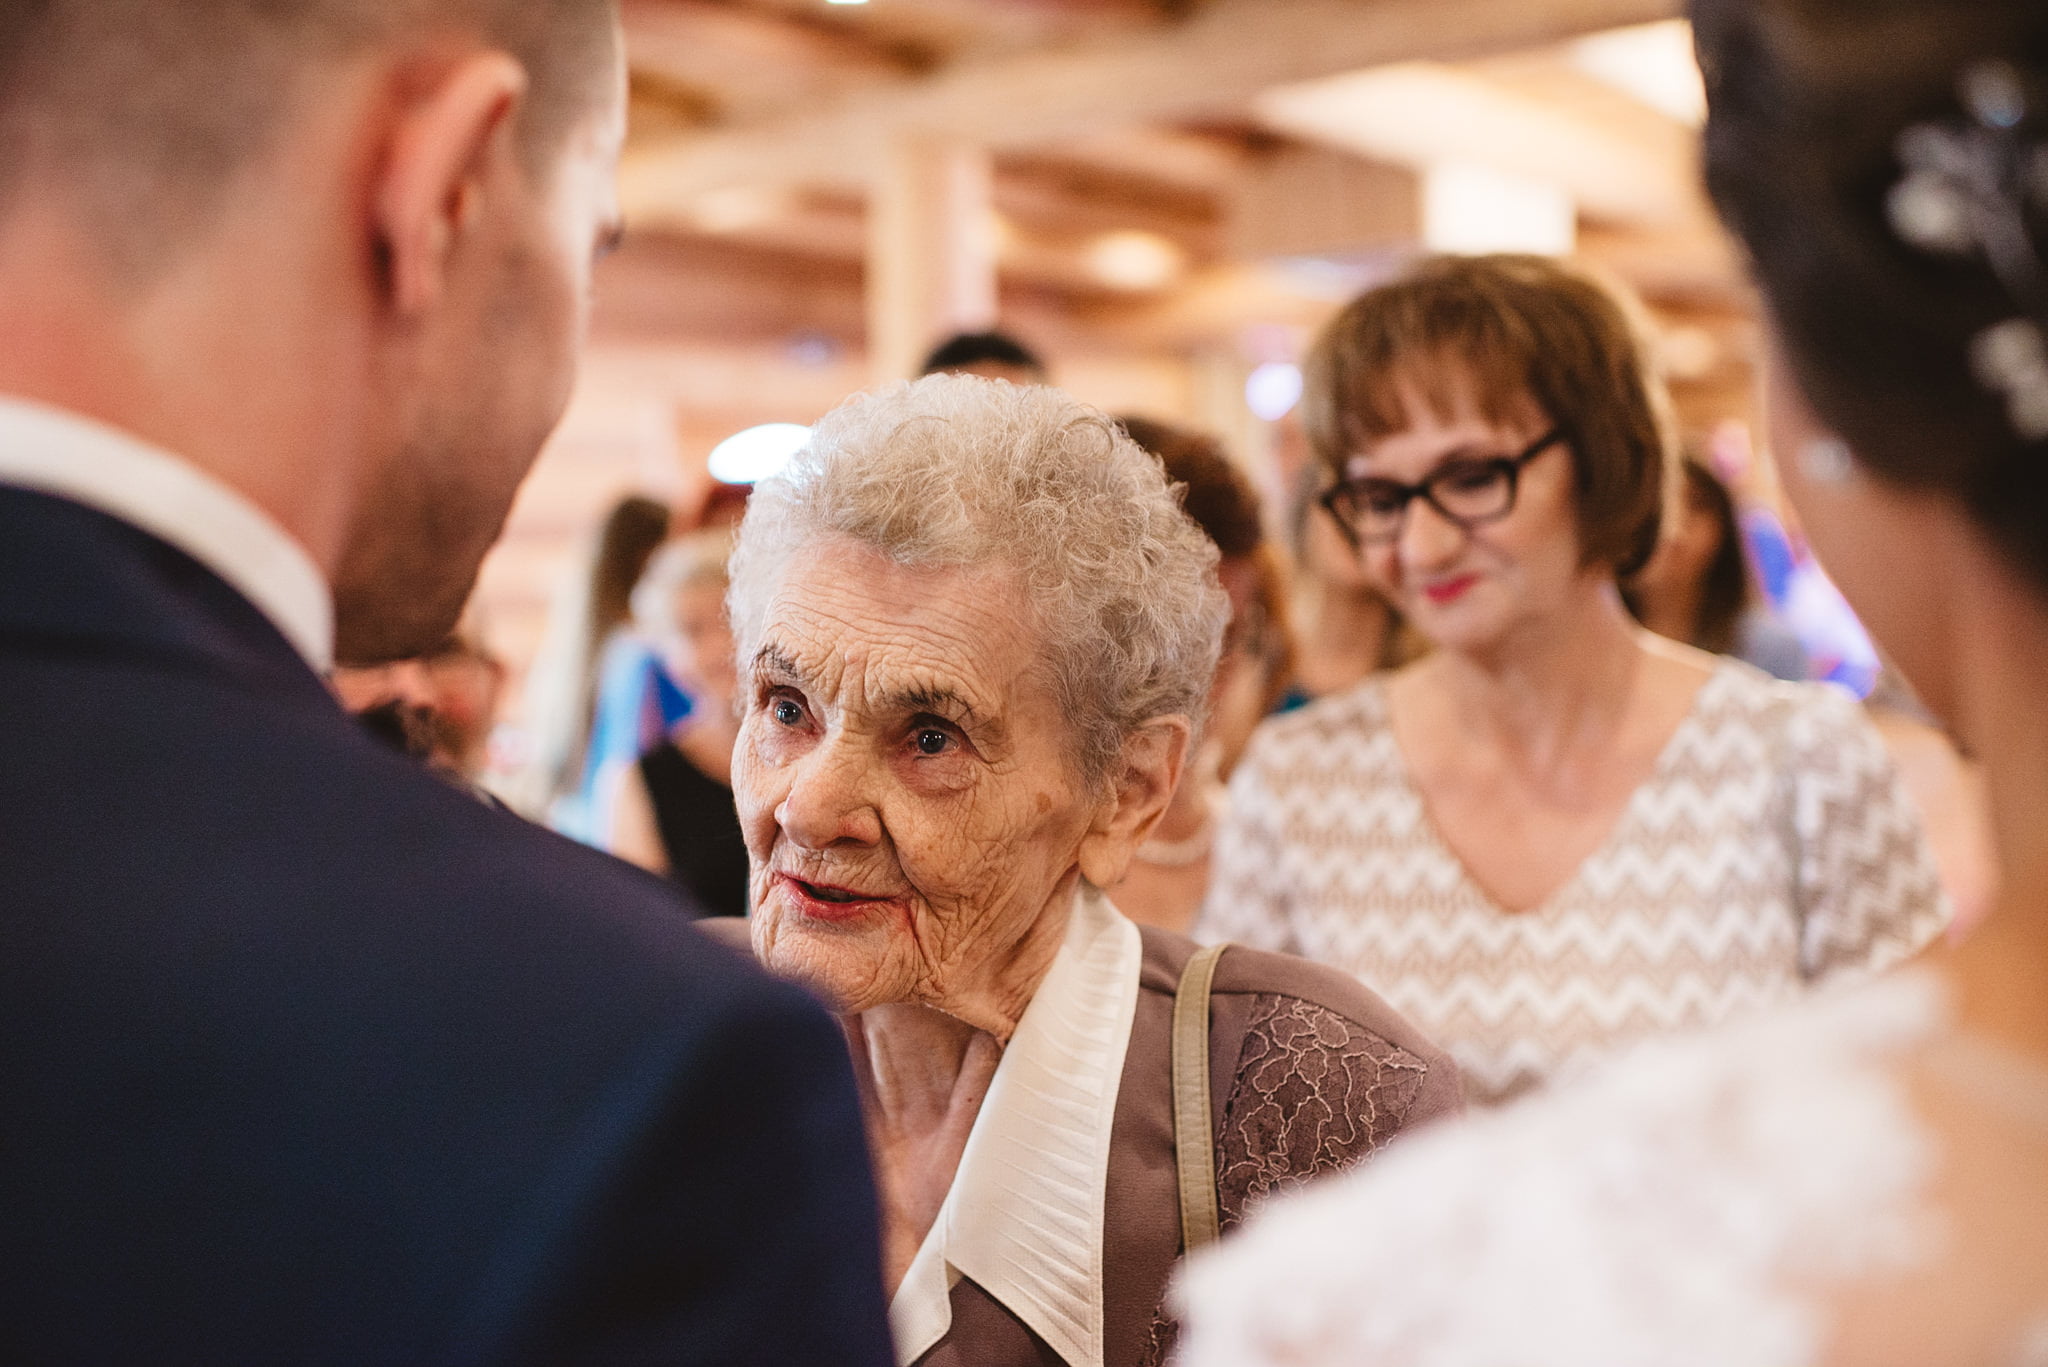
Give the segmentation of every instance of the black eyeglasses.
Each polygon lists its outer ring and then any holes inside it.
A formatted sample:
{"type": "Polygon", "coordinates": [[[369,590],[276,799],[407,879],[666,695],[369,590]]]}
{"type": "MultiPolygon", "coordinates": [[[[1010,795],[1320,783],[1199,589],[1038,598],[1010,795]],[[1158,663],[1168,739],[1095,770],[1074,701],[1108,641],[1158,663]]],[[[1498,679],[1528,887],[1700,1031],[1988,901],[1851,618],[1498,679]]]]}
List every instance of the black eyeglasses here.
{"type": "Polygon", "coordinates": [[[1319,501],[1355,545],[1377,545],[1392,542],[1401,534],[1409,504],[1419,496],[1444,518],[1467,530],[1506,517],[1514,509],[1522,468],[1550,448],[1566,439],[1563,428],[1553,428],[1515,456],[1487,458],[1461,457],[1447,461],[1415,485],[1376,476],[1343,481],[1324,492],[1319,501]]]}

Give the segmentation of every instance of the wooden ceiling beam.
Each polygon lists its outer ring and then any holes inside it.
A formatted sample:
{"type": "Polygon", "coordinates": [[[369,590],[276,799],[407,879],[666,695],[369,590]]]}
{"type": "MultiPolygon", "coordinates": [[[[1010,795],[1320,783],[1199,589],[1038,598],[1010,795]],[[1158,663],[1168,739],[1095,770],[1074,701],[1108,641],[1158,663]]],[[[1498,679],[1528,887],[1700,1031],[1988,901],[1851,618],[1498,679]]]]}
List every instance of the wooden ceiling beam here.
{"type": "Polygon", "coordinates": [[[1144,187],[1147,195],[1171,192],[1219,198],[1232,189],[1253,157],[1243,136],[1160,127],[1126,125],[1087,137],[1063,141],[1055,148],[1024,152],[1011,159],[1012,164],[1031,158],[1073,164],[1116,178],[1127,185],[1144,187]]]}
{"type": "Polygon", "coordinates": [[[1036,161],[998,163],[993,202],[996,210],[1015,227],[1040,234],[1075,236],[1130,230],[1151,232],[1174,240],[1199,255],[1212,255],[1219,244],[1220,205],[1214,198],[1183,193],[1133,193],[1129,184],[1098,174],[1076,174],[1066,162],[1036,161]]]}
{"type": "Polygon", "coordinates": [[[626,0],[622,8],[630,63],[636,73],[654,77],[664,84],[707,96],[725,121],[753,122],[800,106],[836,99],[858,89],[915,75],[918,66],[901,52],[867,40],[854,31],[701,0],[626,0]]]}
{"type": "Polygon", "coordinates": [[[1444,163],[1473,164],[1562,188],[1589,215],[1616,221],[1668,225],[1706,218],[1691,134],[1646,108],[1636,120],[1602,117],[1558,100],[1533,96],[1467,69],[1431,62],[1399,64],[1271,90],[1257,101],[1260,119],[1275,131],[1349,150],[1366,157],[1421,169],[1444,163]]]}
{"type": "Polygon", "coordinates": [[[822,11],[819,0],[747,0],[751,7],[856,31],[878,41],[913,46],[945,60],[1026,50],[1157,22],[1166,13],[1157,0],[974,0],[894,0],[822,11]]]}
{"type": "Polygon", "coordinates": [[[924,78],[899,81],[848,96],[828,109],[641,149],[630,158],[626,175],[652,193],[683,198],[735,184],[866,185],[890,142],[904,135],[942,133],[983,143],[998,151],[1037,147],[1123,125],[1237,116],[1270,87],[1399,61],[1473,59],[1611,28],[1674,16],[1681,0],[1290,0],[1216,0],[1184,22],[1055,50],[956,63],[924,78]]]}

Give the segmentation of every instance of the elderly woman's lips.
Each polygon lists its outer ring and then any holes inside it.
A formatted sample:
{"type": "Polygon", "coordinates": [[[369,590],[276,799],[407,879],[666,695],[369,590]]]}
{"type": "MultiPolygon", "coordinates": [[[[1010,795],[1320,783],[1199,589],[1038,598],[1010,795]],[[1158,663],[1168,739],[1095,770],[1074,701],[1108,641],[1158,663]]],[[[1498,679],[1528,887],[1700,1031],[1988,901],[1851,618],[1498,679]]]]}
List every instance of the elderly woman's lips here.
{"type": "Polygon", "coordinates": [[[782,873],[777,879],[790,891],[805,914],[822,919],[844,919],[864,912],[885,899],[841,886],[813,882],[782,873]]]}

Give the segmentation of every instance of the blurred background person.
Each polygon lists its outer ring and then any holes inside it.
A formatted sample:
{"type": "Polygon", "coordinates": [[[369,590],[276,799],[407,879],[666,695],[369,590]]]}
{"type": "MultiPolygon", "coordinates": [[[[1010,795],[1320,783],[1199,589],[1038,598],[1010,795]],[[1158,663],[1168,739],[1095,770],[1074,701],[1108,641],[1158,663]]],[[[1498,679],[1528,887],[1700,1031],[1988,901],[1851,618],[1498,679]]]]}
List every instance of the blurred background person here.
{"type": "Polygon", "coordinates": [[[1764,608],[1754,586],[1733,499],[1725,483],[1690,452],[1677,466],[1682,485],[1654,554],[1623,586],[1624,601],[1638,621],[1659,635],[1712,654],[1739,657],[1779,679],[1798,681],[1808,677],[1809,660],[1797,636],[1764,608]]]}
{"type": "Polygon", "coordinates": [[[492,734],[505,684],[505,668],[472,623],[466,623],[441,646],[425,655],[385,665],[336,668],[329,682],[344,706],[384,739],[466,786],[477,787],[485,778],[492,734]]]}
{"type": "Polygon", "coordinates": [[[1212,438],[1141,417],[1123,417],[1118,422],[1138,445],[1160,460],[1170,481],[1182,487],[1183,508],[1219,549],[1218,576],[1230,601],[1231,616],[1209,702],[1209,718],[1170,804],[1150,836],[1137,847],[1129,875],[1112,890],[1118,908],[1135,921],[1183,933],[1191,927],[1208,884],[1214,833],[1224,802],[1224,783],[1258,723],[1270,712],[1292,672],[1293,652],[1288,620],[1285,573],[1264,532],[1258,498],[1250,482],[1212,438]]]}
{"type": "Polygon", "coordinates": [[[1797,637],[1807,658],[1807,677],[1832,682],[1863,698],[1882,685],[1880,654],[1856,614],[1815,557],[1799,529],[1796,511],[1787,501],[1771,451],[1754,445],[1745,424],[1728,420],[1708,436],[1704,458],[1736,503],[1738,525],[1763,606],[1797,637]]]}
{"type": "Polygon", "coordinates": [[[1853,700],[1821,686],[1789,684],[1650,634],[1630,620],[1616,587],[1654,552],[1675,460],[1661,391],[1628,310],[1608,288],[1549,258],[1433,258],[1349,304],[1319,338],[1308,364],[1305,424],[1333,485],[1326,502],[1361,548],[1367,573],[1434,650],[1417,664],[1266,724],[1235,774],[1200,935],[1314,956],[1359,974],[1454,1053],[1475,1099],[1500,1101],[1617,1042],[1707,1023],[1786,998],[1835,973],[1876,971],[1906,958],[1939,933],[1948,912],[1916,813],[1878,736],[1853,700]]]}
{"type": "Polygon", "coordinates": [[[692,533],[657,550],[632,596],[634,619],[642,636],[653,645],[666,672],[692,698],[692,710],[630,766],[619,766],[612,774],[610,849],[616,854],[678,881],[710,914],[740,916],[746,913],[748,861],[731,790],[732,749],[738,731],[734,645],[726,614],[727,564],[734,540],[731,527],[718,527],[692,533]]]}
{"type": "Polygon", "coordinates": [[[528,692],[530,760],[511,797],[514,806],[568,834],[595,844],[596,783],[607,763],[630,762],[677,717],[687,712],[687,701],[674,691],[664,692],[649,651],[630,635],[630,596],[650,557],[669,535],[671,514],[665,503],[630,494],[614,504],[590,540],[551,616],[549,633],[531,669],[528,692]],[[650,697],[656,726],[643,740],[650,697]]]}
{"type": "Polygon", "coordinates": [[[1044,385],[1050,383],[1049,370],[1038,354],[1010,335],[1000,331],[957,334],[938,344],[927,356],[920,370],[920,375],[949,373],[976,375],[1023,385],[1044,385]]]}
{"type": "Polygon", "coordinates": [[[1406,625],[1365,571],[1358,549],[1318,502],[1329,481],[1320,466],[1311,466],[1302,473],[1287,519],[1295,567],[1291,617],[1295,624],[1293,676],[1276,702],[1277,710],[1290,711],[1321,697],[1343,693],[1378,671],[1399,667],[1418,658],[1428,648],[1406,625]]]}

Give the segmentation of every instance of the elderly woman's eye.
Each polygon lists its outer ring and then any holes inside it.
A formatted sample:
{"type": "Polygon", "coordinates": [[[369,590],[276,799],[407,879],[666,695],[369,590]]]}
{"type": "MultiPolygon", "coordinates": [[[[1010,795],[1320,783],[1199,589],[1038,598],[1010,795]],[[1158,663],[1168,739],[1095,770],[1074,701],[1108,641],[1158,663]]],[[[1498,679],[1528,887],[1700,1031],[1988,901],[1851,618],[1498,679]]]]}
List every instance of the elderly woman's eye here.
{"type": "Polygon", "coordinates": [[[951,738],[946,732],[933,728],[924,728],[917,732],[915,739],[915,745],[920,754],[931,756],[944,753],[951,742],[951,738]]]}
{"type": "Polygon", "coordinates": [[[800,705],[788,698],[777,698],[772,701],[770,707],[771,714],[777,722],[785,726],[796,726],[803,721],[803,710],[800,705]]]}

